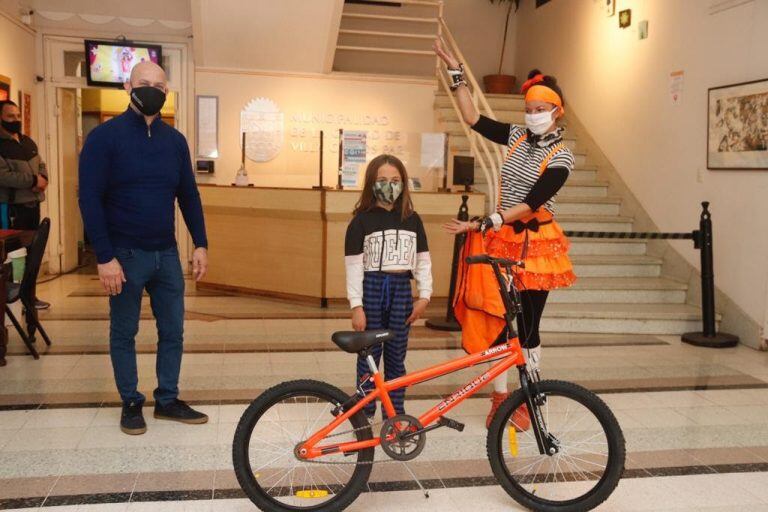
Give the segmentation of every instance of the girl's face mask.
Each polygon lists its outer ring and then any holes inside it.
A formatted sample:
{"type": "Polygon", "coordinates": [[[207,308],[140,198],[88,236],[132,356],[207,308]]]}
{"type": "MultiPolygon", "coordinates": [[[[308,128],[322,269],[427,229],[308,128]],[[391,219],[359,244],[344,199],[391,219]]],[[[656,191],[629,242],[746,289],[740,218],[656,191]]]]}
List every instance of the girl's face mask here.
{"type": "Polygon", "coordinates": [[[403,183],[399,181],[390,181],[382,180],[375,182],[373,191],[376,198],[383,203],[388,204],[394,204],[401,194],[403,189],[403,183]]]}

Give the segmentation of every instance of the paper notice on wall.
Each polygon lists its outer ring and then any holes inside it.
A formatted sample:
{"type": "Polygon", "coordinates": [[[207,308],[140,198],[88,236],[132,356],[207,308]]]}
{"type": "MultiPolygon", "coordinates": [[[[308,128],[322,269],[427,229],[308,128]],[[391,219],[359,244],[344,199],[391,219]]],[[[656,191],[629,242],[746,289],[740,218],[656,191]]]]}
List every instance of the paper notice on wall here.
{"type": "Polygon", "coordinates": [[[670,72],[669,81],[669,86],[670,98],[672,105],[677,105],[681,103],[684,84],[684,72],[681,70],[670,72]]]}
{"type": "Polygon", "coordinates": [[[445,153],[445,145],[446,135],[443,133],[421,133],[421,166],[432,169],[441,169],[444,167],[445,153]]]}
{"type": "Polygon", "coordinates": [[[342,176],[342,187],[358,187],[358,179],[359,173],[361,166],[361,162],[356,162],[345,162],[343,163],[341,172],[342,176]]]}
{"type": "Polygon", "coordinates": [[[342,144],[343,150],[343,162],[366,162],[366,131],[344,131],[343,133],[343,140],[342,144]]]}
{"type": "Polygon", "coordinates": [[[343,131],[342,136],[342,167],[341,171],[342,177],[342,186],[347,187],[357,187],[360,167],[366,160],[366,131],[343,131]]]}

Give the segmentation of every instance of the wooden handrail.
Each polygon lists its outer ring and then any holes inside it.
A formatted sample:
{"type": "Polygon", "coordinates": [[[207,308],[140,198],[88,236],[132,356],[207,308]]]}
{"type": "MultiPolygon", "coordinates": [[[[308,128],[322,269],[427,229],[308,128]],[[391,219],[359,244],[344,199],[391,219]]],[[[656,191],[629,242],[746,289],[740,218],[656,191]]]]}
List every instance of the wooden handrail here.
{"type": "MultiPolygon", "coordinates": [[[[477,155],[479,163],[487,181],[491,197],[496,197],[495,190],[496,183],[493,178],[493,173],[478,150],[474,135],[465,122],[459,122],[470,144],[470,149],[471,153],[477,155]]],[[[455,111],[459,112],[459,108],[454,97],[450,92],[446,77],[443,73],[439,73],[438,78],[441,84],[446,91],[448,91],[448,96],[455,111]]]]}
{"type": "MultiPolygon", "coordinates": [[[[501,146],[494,144],[490,146],[490,142],[478,134],[469,130],[463,120],[460,109],[451,92],[446,77],[447,73],[439,63],[436,72],[441,84],[447,93],[470,144],[470,151],[479,162],[488,183],[489,203],[494,211],[498,205],[498,195],[496,191],[499,185],[500,170],[504,160],[504,150],[501,146]]],[[[465,76],[469,84],[470,96],[478,112],[492,119],[498,119],[487,100],[478,82],[445,21],[441,10],[438,23],[439,34],[443,40],[447,42],[449,48],[464,66],[465,76]]]]}

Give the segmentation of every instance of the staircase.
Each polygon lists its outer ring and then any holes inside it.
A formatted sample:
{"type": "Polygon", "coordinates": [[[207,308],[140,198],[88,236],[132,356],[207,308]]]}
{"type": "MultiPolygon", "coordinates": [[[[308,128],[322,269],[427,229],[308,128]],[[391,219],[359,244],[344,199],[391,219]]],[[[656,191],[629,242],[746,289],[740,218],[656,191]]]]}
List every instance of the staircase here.
{"type": "Polygon", "coordinates": [[[406,0],[400,1],[387,0],[368,3],[344,3],[333,66],[333,72],[375,74],[434,79],[436,59],[431,47],[434,40],[440,32],[439,19],[442,13],[442,3],[434,0],[406,0]]]}
{"type": "MultiPolygon", "coordinates": [[[[519,95],[485,95],[442,16],[442,2],[434,0],[383,0],[374,4],[345,3],[337,44],[333,68],[335,73],[359,73],[438,80],[434,106],[438,130],[449,134],[449,154],[474,156],[476,164],[475,181],[477,190],[485,193],[489,199],[487,208],[492,210],[499,167],[503,156],[503,149],[473,133],[459,118],[451,96],[447,95],[447,77],[441,65],[436,69],[436,59],[430,48],[433,39],[439,35],[465,65],[473,101],[481,113],[506,122],[524,124],[524,98],[519,95]]],[[[684,332],[701,330],[701,309],[687,303],[688,285],[664,276],[663,261],[648,254],[647,242],[640,240],[572,239],[571,254],[578,280],[572,288],[552,292],[542,324],[543,331],[561,332],[679,335],[684,332]]],[[[565,230],[604,231],[633,231],[634,219],[621,214],[622,198],[612,195],[607,181],[601,179],[601,174],[609,171],[596,167],[579,144],[579,132],[568,129],[568,114],[562,123],[566,126],[565,143],[575,154],[576,168],[556,200],[558,219],[565,230]]]]}
{"type": "MultiPolygon", "coordinates": [[[[555,291],[551,294],[541,329],[550,332],[573,332],[655,334],[675,335],[701,329],[700,308],[687,304],[687,285],[663,276],[662,260],[648,255],[646,242],[640,240],[584,239],[573,238],[570,253],[579,279],[573,288],[555,291]]],[[[607,182],[600,179],[600,169],[590,163],[589,155],[580,150],[578,133],[568,132],[566,115],[565,141],[576,157],[576,167],[556,200],[557,219],[565,230],[628,231],[633,230],[633,218],[620,215],[622,199],[611,195],[607,182]]],[[[470,143],[447,94],[442,91],[436,93],[434,105],[441,131],[449,134],[450,154],[471,155],[470,143]]],[[[484,95],[499,120],[524,124],[524,100],[520,95],[484,95]]],[[[476,188],[488,194],[489,188],[479,164],[475,174],[476,188]]]]}

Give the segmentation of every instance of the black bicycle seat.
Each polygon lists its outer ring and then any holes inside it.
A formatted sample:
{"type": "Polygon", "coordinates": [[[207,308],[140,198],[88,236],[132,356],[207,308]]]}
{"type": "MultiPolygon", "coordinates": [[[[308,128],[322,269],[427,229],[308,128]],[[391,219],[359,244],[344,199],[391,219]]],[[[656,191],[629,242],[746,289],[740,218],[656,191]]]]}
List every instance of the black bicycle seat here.
{"type": "Polygon", "coordinates": [[[351,353],[358,353],[373,346],[392,340],[395,335],[393,331],[387,330],[370,330],[366,331],[343,331],[337,332],[332,335],[333,342],[340,348],[346,352],[351,353]]]}

